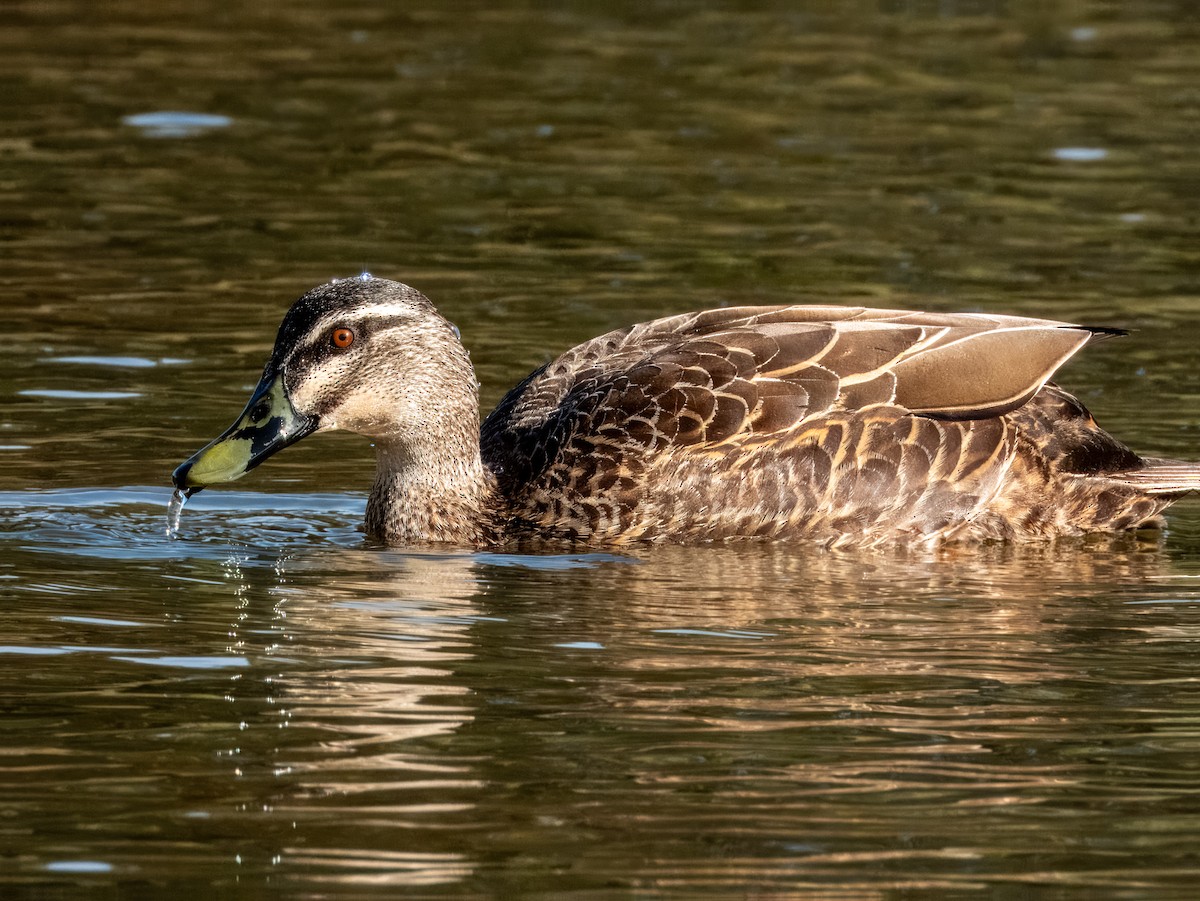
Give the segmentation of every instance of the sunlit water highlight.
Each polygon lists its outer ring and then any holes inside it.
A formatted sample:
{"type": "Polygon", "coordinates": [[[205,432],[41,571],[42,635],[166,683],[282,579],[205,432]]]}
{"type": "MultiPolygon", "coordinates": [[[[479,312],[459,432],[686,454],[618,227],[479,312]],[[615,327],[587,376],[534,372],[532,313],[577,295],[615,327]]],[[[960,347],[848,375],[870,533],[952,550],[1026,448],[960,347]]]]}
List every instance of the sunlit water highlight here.
{"type": "Polygon", "coordinates": [[[123,124],[137,128],[149,137],[164,138],[181,138],[195,136],[205,132],[229,127],[232,123],[230,117],[216,114],[178,111],[163,111],[130,115],[122,118],[123,124]]]}

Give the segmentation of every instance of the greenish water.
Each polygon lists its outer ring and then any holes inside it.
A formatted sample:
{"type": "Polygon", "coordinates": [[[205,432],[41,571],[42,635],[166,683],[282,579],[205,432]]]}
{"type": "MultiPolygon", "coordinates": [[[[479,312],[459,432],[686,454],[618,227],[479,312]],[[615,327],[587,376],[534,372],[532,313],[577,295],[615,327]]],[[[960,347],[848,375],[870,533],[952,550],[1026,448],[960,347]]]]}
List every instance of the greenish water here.
{"type": "Polygon", "coordinates": [[[1145,453],[1200,458],[1196,96],[1200,39],[1186,4],[1024,3],[446,5],[18,2],[0,36],[6,115],[0,138],[3,346],[0,367],[0,891],[7,897],[742,897],[1191,897],[1200,874],[1200,503],[1180,503],[1164,536],[910,554],[827,554],[790,546],[675,548],[550,556],[385,551],[365,546],[358,530],[374,458],[361,438],[323,435],[290,449],[229,490],[203,492],[184,511],[180,541],[164,537],[170,469],[232,421],[257,377],[283,310],[311,285],[364,270],[419,286],[459,325],[479,371],[485,405],[558,350],[629,321],[725,303],[848,302],[1021,313],[1133,328],[1131,337],[1096,345],[1061,374],[1109,428],[1145,453]]]}

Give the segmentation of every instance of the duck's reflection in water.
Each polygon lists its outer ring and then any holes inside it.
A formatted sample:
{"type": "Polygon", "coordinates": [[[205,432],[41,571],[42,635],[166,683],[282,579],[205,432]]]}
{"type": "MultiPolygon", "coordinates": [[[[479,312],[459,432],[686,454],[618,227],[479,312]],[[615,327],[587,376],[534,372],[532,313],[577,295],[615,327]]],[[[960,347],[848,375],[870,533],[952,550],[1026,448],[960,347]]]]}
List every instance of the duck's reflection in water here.
{"type": "Polygon", "coordinates": [[[275,569],[269,655],[279,665],[261,688],[280,719],[279,743],[268,751],[279,785],[271,802],[272,812],[296,824],[280,853],[292,873],[303,872],[305,881],[367,886],[409,886],[461,881],[472,873],[473,863],[436,827],[448,821],[469,820],[481,785],[474,763],[468,756],[431,751],[431,744],[472,720],[470,691],[453,677],[455,667],[472,654],[471,628],[478,615],[472,599],[478,592],[475,563],[467,556],[392,554],[359,549],[284,558],[275,569]]]}
{"type": "MultiPolygon", "coordinates": [[[[511,822],[561,824],[538,834],[546,859],[568,859],[570,837],[605,829],[611,846],[588,857],[601,870],[603,858],[646,861],[627,877],[697,886],[744,872],[793,879],[798,855],[817,877],[880,867],[929,872],[919,848],[957,846],[971,860],[1025,849],[1043,805],[1089,805],[1105,775],[1093,759],[1135,751],[1159,729],[1163,654],[1152,649],[1178,626],[1178,613],[1142,602],[1193,592],[1157,541],[1128,536],[1057,544],[952,549],[926,554],[844,554],[762,545],[649,549],[637,565],[608,564],[564,572],[492,571],[482,606],[500,622],[480,625],[477,653],[455,666],[484,702],[457,739],[487,748],[477,769],[488,786],[485,809],[501,809],[511,822]],[[745,854],[740,860],[699,859],[682,867],[678,848],[695,847],[697,829],[725,837],[745,854]]],[[[488,837],[495,853],[529,853],[520,838],[488,837]]]]}
{"type": "Polygon", "coordinates": [[[549,580],[543,573],[524,574],[523,596],[529,597],[531,579],[553,590],[558,642],[592,642],[612,649],[607,658],[633,670],[688,666],[691,651],[709,644],[729,651],[708,656],[706,667],[822,674],[862,674],[880,679],[915,668],[924,673],[969,673],[975,678],[1041,681],[1054,672],[1069,673],[1079,662],[1066,651],[1094,646],[1105,630],[1141,640],[1174,635],[1175,618],[1132,614],[1130,603],[1143,604],[1145,615],[1161,609],[1148,602],[1200,589],[1169,557],[1157,532],[1056,542],[943,548],[931,551],[840,553],[784,545],[738,545],[704,548],[662,547],[644,553],[639,565],[603,567],[564,572],[549,580]]]}
{"type": "MultiPolygon", "coordinates": [[[[560,857],[601,818],[627,824],[611,849],[615,859],[639,846],[647,880],[704,819],[712,829],[763,839],[787,816],[787,829],[832,848],[889,847],[904,829],[943,836],[972,805],[1035,805],[1073,791],[1085,797],[1092,775],[1054,747],[1087,745],[1119,733],[1134,741],[1137,713],[1110,705],[1114,683],[1138,704],[1137,648],[1171,636],[1179,623],[1145,601],[1196,592],[1157,540],[1124,536],[1050,544],[941,549],[932,553],[840,553],[778,545],[645,548],[633,556],[504,557],[363,550],[329,552],[282,561],[272,589],[276,670],[265,689],[291,733],[271,753],[286,785],[274,806],[308,828],[285,853],[314,878],[346,883],[425,884],[469,879],[487,854],[560,857]],[[906,813],[886,801],[897,792],[913,793],[906,813]],[[472,856],[461,854],[463,831],[471,832],[472,856]],[[914,828],[912,809],[930,818],[914,828]]],[[[816,865],[833,872],[846,864],[832,858],[816,865]]]]}

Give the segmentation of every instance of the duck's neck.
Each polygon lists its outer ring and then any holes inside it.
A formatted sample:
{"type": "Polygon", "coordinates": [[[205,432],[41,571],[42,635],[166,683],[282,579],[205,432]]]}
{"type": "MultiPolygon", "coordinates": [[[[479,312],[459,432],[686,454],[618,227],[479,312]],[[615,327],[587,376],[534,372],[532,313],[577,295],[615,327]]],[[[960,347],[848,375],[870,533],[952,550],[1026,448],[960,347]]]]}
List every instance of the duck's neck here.
{"type": "Polygon", "coordinates": [[[494,539],[492,506],[494,483],[481,461],[477,425],[474,430],[464,429],[462,435],[442,436],[437,446],[416,449],[406,442],[377,440],[377,468],[376,479],[367,505],[366,530],[369,536],[391,545],[447,543],[461,545],[481,545],[494,539]]]}

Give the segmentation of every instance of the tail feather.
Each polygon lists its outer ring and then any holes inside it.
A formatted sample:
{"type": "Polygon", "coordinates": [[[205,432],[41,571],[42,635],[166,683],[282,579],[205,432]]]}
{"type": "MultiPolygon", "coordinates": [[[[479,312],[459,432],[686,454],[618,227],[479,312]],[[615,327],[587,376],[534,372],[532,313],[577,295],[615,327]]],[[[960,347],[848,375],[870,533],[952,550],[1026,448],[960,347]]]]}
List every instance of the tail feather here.
{"type": "Polygon", "coordinates": [[[1180,494],[1200,489],[1200,463],[1151,458],[1145,458],[1143,468],[1111,474],[1111,478],[1135,486],[1143,491],[1153,494],[1180,494]]]}

